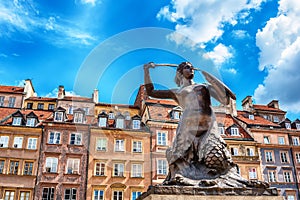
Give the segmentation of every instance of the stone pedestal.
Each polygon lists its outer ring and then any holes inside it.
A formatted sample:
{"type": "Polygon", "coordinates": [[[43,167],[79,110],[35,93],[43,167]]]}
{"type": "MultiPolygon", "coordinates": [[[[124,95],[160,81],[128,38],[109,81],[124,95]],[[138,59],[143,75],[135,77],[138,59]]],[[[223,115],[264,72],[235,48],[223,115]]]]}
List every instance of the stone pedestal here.
{"type": "Polygon", "coordinates": [[[270,188],[266,189],[258,188],[227,188],[209,187],[201,188],[203,187],[185,186],[151,186],[149,190],[141,195],[137,200],[175,200],[173,199],[180,200],[284,200],[283,196],[278,196],[277,188],[270,188]]]}

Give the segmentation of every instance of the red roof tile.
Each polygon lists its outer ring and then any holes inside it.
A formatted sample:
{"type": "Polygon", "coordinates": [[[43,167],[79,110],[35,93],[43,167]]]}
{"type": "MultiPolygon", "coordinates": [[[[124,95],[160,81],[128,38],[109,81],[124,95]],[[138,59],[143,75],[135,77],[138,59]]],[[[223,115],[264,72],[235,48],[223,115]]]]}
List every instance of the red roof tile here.
{"type": "Polygon", "coordinates": [[[5,93],[23,93],[24,91],[24,87],[10,86],[0,86],[0,92],[5,93]]]}
{"type": "Polygon", "coordinates": [[[165,105],[171,105],[176,106],[179,104],[177,103],[173,100],[169,100],[155,99],[148,99],[144,102],[149,103],[153,103],[165,105]]]}
{"type": "Polygon", "coordinates": [[[249,125],[253,125],[266,126],[281,127],[279,125],[272,122],[263,118],[263,117],[256,115],[255,115],[253,120],[249,119],[247,116],[249,113],[245,111],[238,111],[238,115],[237,118],[245,123],[249,125]]]}
{"type": "Polygon", "coordinates": [[[285,112],[282,110],[277,108],[266,106],[268,105],[262,105],[254,104],[253,106],[255,110],[259,110],[270,111],[285,112]]]}
{"type": "Polygon", "coordinates": [[[31,98],[27,98],[26,100],[37,101],[56,101],[57,99],[57,98],[43,97],[29,97],[31,98]]]}

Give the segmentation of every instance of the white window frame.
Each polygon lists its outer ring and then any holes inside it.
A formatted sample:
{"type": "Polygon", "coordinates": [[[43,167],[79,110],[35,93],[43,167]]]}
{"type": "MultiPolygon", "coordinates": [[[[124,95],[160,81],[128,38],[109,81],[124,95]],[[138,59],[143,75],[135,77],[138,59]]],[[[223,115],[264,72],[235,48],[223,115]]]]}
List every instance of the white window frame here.
{"type": "Polygon", "coordinates": [[[4,106],[4,102],[5,96],[0,96],[0,107],[3,107],[4,106]]]}
{"type": "Polygon", "coordinates": [[[268,178],[269,182],[277,182],[276,174],[276,170],[268,170],[268,178]]]}
{"type": "Polygon", "coordinates": [[[42,196],[42,200],[54,200],[55,192],[55,188],[53,187],[43,187],[42,196]],[[46,196],[46,198],[43,197],[46,196]],[[46,190],[48,191],[45,191],[46,190]]]}
{"type": "Polygon", "coordinates": [[[299,163],[300,163],[300,152],[296,152],[295,154],[296,162],[299,163]]]}
{"type": "Polygon", "coordinates": [[[30,191],[20,191],[20,200],[29,200],[30,198],[30,191]]]}
{"type": "Polygon", "coordinates": [[[74,115],[74,123],[83,123],[84,122],[83,117],[84,119],[84,114],[80,112],[75,112],[74,115]]]}
{"type": "Polygon", "coordinates": [[[99,117],[99,122],[98,123],[99,127],[107,127],[107,118],[105,117],[99,117]]]}
{"type": "Polygon", "coordinates": [[[231,127],[230,130],[231,136],[239,136],[239,129],[236,127],[231,127]]]}
{"type": "Polygon", "coordinates": [[[115,119],[115,116],[113,112],[109,112],[108,115],[108,119],[115,119]]]}
{"type": "Polygon", "coordinates": [[[70,143],[68,144],[73,145],[82,145],[82,134],[80,133],[71,133],[70,136],[70,143]],[[74,137],[74,141],[73,143],[73,139],[74,137]]]}
{"type": "Polygon", "coordinates": [[[268,162],[275,162],[273,158],[273,152],[271,151],[265,151],[265,161],[268,162]]]}
{"type": "Polygon", "coordinates": [[[291,129],[291,124],[288,122],[286,122],[285,125],[286,129],[291,129]]]}
{"type": "Polygon", "coordinates": [[[8,146],[9,140],[9,136],[0,136],[0,148],[7,148],[8,146]]]}
{"type": "Polygon", "coordinates": [[[8,107],[12,107],[11,108],[15,107],[15,105],[16,97],[9,97],[8,107]]]}
{"type": "Polygon", "coordinates": [[[254,149],[252,148],[246,148],[250,150],[248,151],[247,149],[247,156],[255,156],[254,149]]]}
{"type": "Polygon", "coordinates": [[[16,148],[22,148],[23,144],[23,137],[14,137],[14,142],[13,147],[16,148]]]}
{"type": "Polygon", "coordinates": [[[270,137],[268,136],[263,136],[264,142],[264,144],[270,144],[270,137]]]}
{"type": "Polygon", "coordinates": [[[36,122],[36,118],[27,118],[26,125],[26,126],[30,127],[34,127],[36,122]]]}
{"type": "Polygon", "coordinates": [[[64,113],[60,111],[58,111],[54,113],[54,121],[58,122],[62,122],[64,118],[64,113]]]}
{"type": "Polygon", "coordinates": [[[136,177],[140,178],[143,177],[143,164],[139,163],[135,163],[131,165],[131,177],[136,177]]]}
{"type": "Polygon", "coordinates": [[[284,151],[281,151],[280,154],[280,159],[281,163],[289,163],[289,159],[288,152],[284,151]]]}
{"type": "Polygon", "coordinates": [[[157,174],[160,175],[167,175],[167,170],[168,172],[167,167],[167,161],[164,159],[158,159],[157,162],[157,174]]]}
{"type": "Polygon", "coordinates": [[[37,149],[37,138],[28,138],[27,147],[27,149],[33,149],[33,150],[37,149]]]}
{"type": "Polygon", "coordinates": [[[140,125],[141,121],[139,120],[133,120],[132,123],[132,129],[140,129],[140,125]]]}
{"type": "Polygon", "coordinates": [[[68,158],[67,162],[66,173],[67,174],[79,174],[80,159],[78,158],[68,158]]]}
{"type": "Polygon", "coordinates": [[[124,196],[124,192],[120,190],[114,190],[112,193],[112,199],[115,200],[123,200],[124,196]]]}
{"type": "Polygon", "coordinates": [[[104,200],[104,190],[102,189],[94,189],[93,194],[93,200],[104,200]]]}
{"type": "Polygon", "coordinates": [[[284,145],[285,143],[285,137],[281,136],[279,136],[278,139],[278,144],[280,145],[284,145]]]}
{"type": "Polygon", "coordinates": [[[85,115],[89,115],[89,109],[90,111],[89,107],[83,107],[85,108],[81,108],[84,110],[85,114],[85,115]]]}
{"type": "Polygon", "coordinates": [[[290,171],[283,171],[284,182],[288,183],[293,182],[292,177],[292,172],[290,171]]]}
{"type": "Polygon", "coordinates": [[[254,115],[252,114],[250,114],[249,117],[250,120],[254,120],[254,115]]]}
{"type": "Polygon", "coordinates": [[[157,145],[165,146],[169,143],[167,142],[168,140],[168,132],[164,131],[157,131],[157,139],[156,137],[157,141],[157,145]]]}
{"type": "Polygon", "coordinates": [[[68,110],[68,114],[73,114],[74,107],[73,106],[69,106],[68,110]]]}
{"type": "Polygon", "coordinates": [[[236,147],[231,147],[231,155],[236,156],[240,155],[239,154],[239,149],[236,147]]]}
{"type": "Polygon", "coordinates": [[[278,121],[279,123],[279,117],[277,116],[273,116],[273,122],[277,123],[278,121]]]}
{"type": "Polygon", "coordinates": [[[96,138],[96,151],[107,151],[107,138],[96,138]]]}
{"type": "Polygon", "coordinates": [[[297,130],[300,130],[300,123],[296,123],[295,125],[297,130]]]}
{"type": "Polygon", "coordinates": [[[124,152],[125,150],[125,140],[123,139],[115,139],[115,149],[114,147],[115,152],[124,152]]]}
{"type": "Polygon", "coordinates": [[[299,144],[299,137],[292,137],[292,141],[294,146],[299,146],[300,142],[299,144]]]}
{"type": "Polygon", "coordinates": [[[219,134],[221,135],[225,135],[225,130],[223,126],[219,126],[218,129],[219,134]]]}
{"type": "Polygon", "coordinates": [[[257,169],[253,167],[254,168],[250,168],[248,169],[249,175],[249,179],[257,179],[257,169]]]}
{"type": "Polygon", "coordinates": [[[106,174],[106,163],[102,161],[96,161],[95,164],[95,171],[94,175],[97,176],[105,176],[106,174]]]}
{"type": "Polygon", "coordinates": [[[22,121],[22,117],[13,117],[13,120],[12,125],[19,126],[20,126],[22,121]]]}
{"type": "Polygon", "coordinates": [[[60,144],[61,133],[60,132],[56,132],[50,131],[49,134],[48,140],[48,144],[60,144]],[[53,139],[52,137],[51,135],[53,135],[53,139]]]}
{"type": "Polygon", "coordinates": [[[173,111],[173,119],[180,119],[180,112],[178,111],[173,111]]]}
{"type": "Polygon", "coordinates": [[[3,174],[4,172],[5,160],[0,160],[0,174],[3,174]]]}
{"type": "Polygon", "coordinates": [[[125,124],[124,121],[124,119],[122,118],[117,118],[116,121],[116,128],[123,129],[125,124]]]}
{"type": "Polygon", "coordinates": [[[5,190],[5,194],[4,199],[7,200],[5,199],[10,200],[14,200],[15,198],[15,191],[13,190],[5,190]]]}
{"type": "Polygon", "coordinates": [[[66,188],[64,191],[64,200],[76,200],[77,198],[77,188],[66,188]],[[69,196],[67,199],[66,195],[68,189],[70,192],[69,196]],[[74,197],[76,198],[73,198],[74,197]]]}
{"type": "Polygon", "coordinates": [[[114,177],[124,177],[124,172],[125,174],[124,170],[125,166],[124,168],[124,163],[114,163],[113,174],[114,177]]]}
{"type": "Polygon", "coordinates": [[[142,143],[143,145],[142,141],[133,141],[132,144],[132,152],[137,153],[141,153],[143,148],[141,147],[143,146],[142,143]]]}
{"type": "Polygon", "coordinates": [[[58,167],[58,158],[54,157],[46,157],[45,166],[45,172],[50,173],[57,173],[58,167]],[[49,169],[51,170],[46,170],[49,169]]]}

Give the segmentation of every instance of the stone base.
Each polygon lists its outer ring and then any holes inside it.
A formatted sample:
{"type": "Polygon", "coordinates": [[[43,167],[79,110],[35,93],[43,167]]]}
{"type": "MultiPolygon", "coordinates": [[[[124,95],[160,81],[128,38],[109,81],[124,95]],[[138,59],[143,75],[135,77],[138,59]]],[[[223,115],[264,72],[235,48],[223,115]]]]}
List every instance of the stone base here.
{"type": "Polygon", "coordinates": [[[278,196],[278,192],[276,188],[269,188],[265,189],[261,188],[230,188],[208,187],[181,186],[167,186],[160,185],[156,186],[151,186],[148,191],[142,194],[137,200],[174,200],[172,199],[181,200],[194,200],[198,199],[207,200],[284,200],[283,196],[278,196]]]}

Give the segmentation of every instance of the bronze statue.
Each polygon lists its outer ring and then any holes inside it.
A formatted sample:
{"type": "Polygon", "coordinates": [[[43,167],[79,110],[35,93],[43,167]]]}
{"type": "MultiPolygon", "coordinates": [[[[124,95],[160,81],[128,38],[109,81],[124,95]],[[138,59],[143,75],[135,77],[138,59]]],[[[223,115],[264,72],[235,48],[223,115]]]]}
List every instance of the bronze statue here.
{"type": "Polygon", "coordinates": [[[178,65],[175,78],[175,82],[179,87],[178,89],[162,90],[155,90],[149,74],[149,69],[157,67],[155,63],[149,63],[144,65],[144,75],[146,92],[150,97],[173,99],[182,107],[183,111],[178,127],[176,131],[176,136],[172,146],[167,150],[166,155],[169,165],[169,173],[163,185],[185,185],[206,187],[206,186],[229,187],[268,187],[267,183],[255,181],[249,181],[243,178],[237,173],[236,166],[233,162],[225,142],[218,132],[218,127],[211,105],[211,96],[223,104],[228,104],[231,98],[235,99],[235,95],[221,82],[205,72],[202,72],[210,84],[197,84],[193,82],[194,74],[194,68],[192,64],[188,62],[184,62],[178,65]]]}

